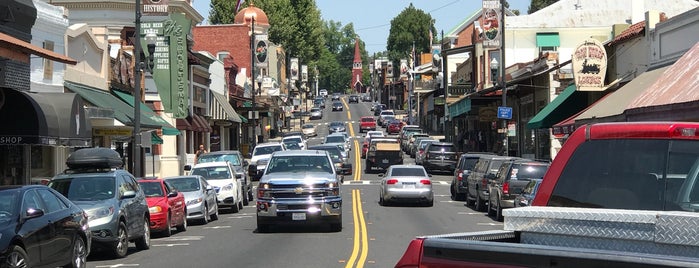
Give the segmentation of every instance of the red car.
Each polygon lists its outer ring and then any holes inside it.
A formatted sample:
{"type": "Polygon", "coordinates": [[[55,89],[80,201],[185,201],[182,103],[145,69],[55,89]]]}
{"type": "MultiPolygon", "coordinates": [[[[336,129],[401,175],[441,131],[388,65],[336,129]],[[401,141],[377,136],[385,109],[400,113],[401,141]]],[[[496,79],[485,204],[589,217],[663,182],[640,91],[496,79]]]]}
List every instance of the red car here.
{"type": "Polygon", "coordinates": [[[401,121],[397,120],[393,120],[389,122],[386,130],[389,135],[394,134],[398,134],[403,126],[403,124],[401,121]]]}
{"type": "Polygon", "coordinates": [[[144,193],[148,204],[150,215],[150,227],[153,232],[159,232],[166,236],[170,236],[172,233],[171,227],[175,227],[180,232],[185,231],[187,227],[186,214],[186,205],[183,193],[177,191],[164,180],[156,178],[146,178],[144,179],[139,179],[138,182],[144,193]]]}
{"type": "Polygon", "coordinates": [[[376,130],[377,124],[376,120],[374,117],[370,116],[364,116],[360,118],[360,133],[363,132],[368,131],[372,131],[376,130]]]}

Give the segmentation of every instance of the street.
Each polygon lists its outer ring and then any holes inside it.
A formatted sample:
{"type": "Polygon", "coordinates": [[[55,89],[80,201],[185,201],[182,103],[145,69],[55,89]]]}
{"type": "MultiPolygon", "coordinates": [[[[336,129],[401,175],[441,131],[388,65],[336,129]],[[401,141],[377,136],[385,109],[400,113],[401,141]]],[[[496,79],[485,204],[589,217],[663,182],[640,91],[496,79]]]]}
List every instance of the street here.
{"type": "MultiPolygon", "coordinates": [[[[450,201],[449,187],[451,174],[436,174],[432,177],[435,196],[434,207],[426,207],[407,205],[379,206],[378,201],[379,178],[377,174],[363,174],[363,162],[359,157],[360,143],[357,118],[370,115],[369,102],[348,104],[343,96],[344,111],[331,112],[329,104],[324,111],[323,119],[309,121],[318,125],[318,137],[308,139],[309,146],[319,144],[327,132],[327,123],[333,121],[347,121],[350,135],[355,138],[350,154],[354,169],[353,175],[346,176],[343,188],[343,231],[336,233],[315,226],[274,228],[270,233],[256,233],[255,206],[252,202],[237,214],[223,211],[218,220],[205,225],[190,225],[187,231],[167,237],[153,236],[151,250],[137,251],[132,243],[128,256],[122,259],[112,259],[107,253],[93,252],[88,258],[88,267],[319,267],[392,267],[402,255],[414,236],[501,229],[503,224],[495,221],[482,212],[477,212],[465,206],[463,201],[450,201]]],[[[414,159],[405,156],[404,163],[414,163],[414,159]]]]}

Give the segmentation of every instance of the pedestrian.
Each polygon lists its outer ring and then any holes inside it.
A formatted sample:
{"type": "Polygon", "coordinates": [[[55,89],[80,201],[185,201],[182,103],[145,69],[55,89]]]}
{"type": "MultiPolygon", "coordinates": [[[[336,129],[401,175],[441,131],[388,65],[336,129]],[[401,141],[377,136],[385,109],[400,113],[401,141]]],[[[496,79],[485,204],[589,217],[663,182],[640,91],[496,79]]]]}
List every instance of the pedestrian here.
{"type": "Polygon", "coordinates": [[[196,164],[198,161],[199,156],[202,154],[207,153],[207,151],[202,143],[201,145],[200,143],[199,148],[196,152],[195,155],[194,163],[196,164]]]}

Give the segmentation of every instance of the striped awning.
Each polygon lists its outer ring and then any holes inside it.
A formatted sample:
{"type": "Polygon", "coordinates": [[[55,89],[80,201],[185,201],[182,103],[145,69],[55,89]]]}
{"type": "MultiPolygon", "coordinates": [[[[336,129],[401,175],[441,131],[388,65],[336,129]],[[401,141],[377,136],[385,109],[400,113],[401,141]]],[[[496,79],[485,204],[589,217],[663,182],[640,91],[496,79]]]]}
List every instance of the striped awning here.
{"type": "Polygon", "coordinates": [[[212,91],[211,93],[213,96],[212,100],[210,103],[211,118],[214,120],[221,120],[230,121],[238,123],[243,122],[235,110],[230,104],[224,95],[217,93],[212,91]]]}

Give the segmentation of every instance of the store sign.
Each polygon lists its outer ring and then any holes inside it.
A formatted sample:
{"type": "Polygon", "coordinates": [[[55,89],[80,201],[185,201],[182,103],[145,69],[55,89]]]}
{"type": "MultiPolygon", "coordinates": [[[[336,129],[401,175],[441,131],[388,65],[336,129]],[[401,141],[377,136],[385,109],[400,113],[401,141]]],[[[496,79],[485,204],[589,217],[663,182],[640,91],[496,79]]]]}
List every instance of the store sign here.
{"type": "Polygon", "coordinates": [[[93,128],[93,136],[130,136],[132,135],[132,131],[131,129],[123,128],[125,129],[117,128],[93,128]]]}
{"type": "Polygon", "coordinates": [[[298,80],[299,78],[299,59],[297,58],[291,58],[290,63],[291,80],[298,80]]]}
{"type": "Polygon", "coordinates": [[[498,120],[497,113],[497,108],[495,107],[481,107],[478,112],[478,118],[480,122],[494,122],[498,120]]]}
{"type": "Polygon", "coordinates": [[[607,66],[607,55],[603,45],[598,40],[590,39],[592,40],[587,40],[575,48],[572,56],[573,72],[575,83],[578,91],[601,91],[605,90],[604,83],[607,66]]]}
{"type": "Polygon", "coordinates": [[[142,14],[146,16],[167,16],[168,14],[168,8],[169,0],[143,0],[142,9],[142,14]]]}

